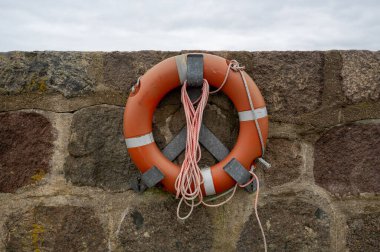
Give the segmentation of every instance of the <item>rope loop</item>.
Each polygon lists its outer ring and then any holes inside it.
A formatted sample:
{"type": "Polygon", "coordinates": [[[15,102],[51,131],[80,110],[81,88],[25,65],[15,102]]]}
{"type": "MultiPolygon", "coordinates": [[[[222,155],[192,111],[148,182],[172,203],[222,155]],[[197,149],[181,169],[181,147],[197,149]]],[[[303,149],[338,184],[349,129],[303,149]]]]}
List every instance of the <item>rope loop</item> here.
{"type": "Polygon", "coordinates": [[[241,66],[239,62],[236,60],[231,60],[229,64],[230,66],[231,64],[230,69],[231,69],[236,72],[240,71],[244,71],[245,70],[245,66],[241,66]]]}
{"type": "Polygon", "coordinates": [[[138,88],[140,85],[140,81],[141,77],[142,76],[138,77],[137,82],[136,81],[135,85],[133,85],[131,89],[131,93],[134,93],[137,87],[138,88]]]}

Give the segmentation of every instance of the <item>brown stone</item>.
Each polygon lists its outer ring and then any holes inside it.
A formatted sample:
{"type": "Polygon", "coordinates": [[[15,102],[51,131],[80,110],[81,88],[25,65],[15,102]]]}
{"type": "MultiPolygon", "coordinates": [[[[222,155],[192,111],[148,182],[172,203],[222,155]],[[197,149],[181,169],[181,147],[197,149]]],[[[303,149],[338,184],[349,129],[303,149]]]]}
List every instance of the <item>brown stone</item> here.
{"type": "Polygon", "coordinates": [[[51,123],[41,114],[25,112],[7,112],[5,113],[0,113],[0,192],[14,192],[21,187],[41,180],[50,169],[50,164],[53,148],[54,135],[51,123]]]}
{"type": "Polygon", "coordinates": [[[247,66],[247,73],[254,79],[265,99],[270,114],[283,116],[290,115],[297,115],[313,111],[319,108],[322,100],[323,82],[323,53],[319,52],[254,52],[251,64],[247,66]]]}
{"type": "Polygon", "coordinates": [[[265,154],[265,159],[273,166],[267,170],[266,169],[264,174],[265,186],[270,187],[282,185],[293,181],[297,179],[301,173],[302,157],[300,143],[296,141],[289,140],[283,139],[269,139],[267,147],[265,154]]]}
{"type": "Polygon", "coordinates": [[[344,93],[348,100],[354,103],[366,101],[370,101],[379,100],[380,96],[380,52],[362,51],[342,51],[341,53],[343,61],[342,73],[343,83],[343,89],[344,93]]]}
{"type": "MultiPolygon", "coordinates": [[[[266,204],[262,207],[259,207],[259,215],[265,231],[268,247],[268,251],[330,251],[330,239],[329,235],[330,231],[330,220],[325,211],[318,207],[296,199],[279,199],[266,204]]],[[[255,216],[253,213],[245,224],[237,245],[237,251],[264,251],[262,236],[255,216]]]]}
{"type": "Polygon", "coordinates": [[[107,251],[107,242],[104,230],[99,220],[95,215],[93,209],[84,207],[68,206],[38,206],[24,213],[18,213],[12,214],[6,222],[5,227],[7,230],[7,235],[8,239],[6,243],[6,250],[9,251],[98,251],[107,251]]]}
{"type": "Polygon", "coordinates": [[[333,128],[324,134],[317,142],[315,146],[315,153],[314,174],[316,183],[334,194],[343,195],[364,193],[369,192],[376,193],[380,192],[380,124],[372,123],[367,124],[351,124],[339,126],[333,128]]]}
{"type": "MultiPolygon", "coordinates": [[[[140,203],[136,206],[130,208],[121,226],[118,238],[123,251],[206,251],[210,251],[213,241],[213,231],[211,221],[212,221],[204,207],[197,207],[189,218],[183,222],[178,220],[176,216],[177,205],[178,201],[171,199],[163,200],[158,197],[153,200],[140,203]]],[[[185,216],[185,212],[181,214],[185,216]]]]}
{"type": "Polygon", "coordinates": [[[345,103],[346,99],[343,93],[342,86],[342,78],[341,74],[342,70],[342,57],[339,51],[333,50],[331,51],[326,51],[324,54],[324,67],[323,76],[324,80],[323,97],[323,105],[328,106],[333,106],[345,103]]]}
{"type": "Polygon", "coordinates": [[[380,251],[380,213],[370,213],[368,214],[362,214],[354,216],[348,219],[347,222],[348,231],[346,239],[346,243],[349,250],[353,252],[370,251],[380,251]]]}
{"type": "Polygon", "coordinates": [[[114,106],[102,105],[82,109],[74,113],[71,129],[71,135],[68,149],[70,155],[67,159],[64,167],[65,173],[65,177],[75,185],[84,186],[95,186],[107,189],[116,190],[126,190],[130,188],[131,179],[138,174],[138,171],[128,156],[127,148],[125,144],[122,127],[123,115],[123,108],[114,106]]]}

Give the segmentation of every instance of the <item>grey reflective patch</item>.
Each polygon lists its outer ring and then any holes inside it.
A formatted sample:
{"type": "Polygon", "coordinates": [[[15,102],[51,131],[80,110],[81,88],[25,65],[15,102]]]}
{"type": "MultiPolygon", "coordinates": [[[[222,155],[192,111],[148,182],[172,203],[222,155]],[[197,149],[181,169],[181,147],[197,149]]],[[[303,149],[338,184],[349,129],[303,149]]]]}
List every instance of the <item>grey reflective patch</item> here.
{"type": "Polygon", "coordinates": [[[151,132],[147,134],[142,136],[130,138],[125,139],[125,142],[127,146],[127,148],[133,148],[142,146],[147,145],[154,142],[154,140],[152,132],[151,132]]]}
{"type": "Polygon", "coordinates": [[[206,167],[206,168],[201,169],[202,176],[204,181],[204,185],[206,196],[212,195],[216,194],[214,185],[211,171],[210,167],[206,167]]]}
{"type": "Polygon", "coordinates": [[[261,107],[263,108],[258,108],[253,111],[250,110],[238,112],[239,120],[240,121],[248,121],[263,118],[267,116],[267,111],[266,107],[261,107]]]}
{"type": "Polygon", "coordinates": [[[244,166],[242,166],[238,160],[234,158],[226,164],[223,169],[224,169],[226,173],[232,177],[238,184],[243,185],[249,181],[251,177],[251,174],[246,170],[244,166]]]}
{"type": "Polygon", "coordinates": [[[141,179],[144,184],[149,188],[153,187],[154,186],[162,180],[164,179],[164,174],[156,167],[154,166],[148,170],[144,173],[142,174],[141,179]]]}
{"type": "Polygon", "coordinates": [[[190,87],[194,87],[201,88],[203,84],[203,72],[204,68],[203,55],[201,54],[189,54],[187,57],[187,85],[190,87]]]}
{"type": "Polygon", "coordinates": [[[186,127],[183,127],[179,133],[175,136],[163,150],[162,153],[171,161],[172,161],[176,158],[185,150],[186,146],[186,142],[187,132],[186,127]]]}

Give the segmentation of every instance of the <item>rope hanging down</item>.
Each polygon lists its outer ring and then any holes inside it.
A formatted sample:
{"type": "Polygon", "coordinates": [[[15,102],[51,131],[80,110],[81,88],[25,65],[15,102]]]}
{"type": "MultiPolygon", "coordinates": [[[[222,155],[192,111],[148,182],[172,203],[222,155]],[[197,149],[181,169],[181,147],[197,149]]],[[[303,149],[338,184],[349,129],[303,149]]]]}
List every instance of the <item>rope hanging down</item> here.
{"type": "MultiPolygon", "coordinates": [[[[180,173],[175,181],[176,197],[180,199],[177,209],[177,215],[179,219],[187,219],[191,214],[194,208],[201,204],[210,207],[215,207],[223,205],[234,196],[238,183],[226,193],[233,192],[224,202],[216,204],[209,204],[205,202],[221,198],[219,196],[204,201],[202,193],[201,186],[204,183],[200,167],[197,165],[201,158],[201,150],[199,142],[199,134],[205,108],[207,104],[209,94],[214,94],[221,90],[226,83],[231,70],[239,72],[243,81],[259,137],[262,151],[261,156],[264,155],[265,148],[260,126],[256,118],[253,103],[244,74],[244,67],[239,65],[236,60],[231,60],[229,64],[223,81],[219,88],[214,91],[209,92],[209,85],[206,79],[204,79],[201,96],[192,104],[187,92],[187,81],[183,84],[181,92],[181,100],[183,104],[186,118],[187,128],[187,139],[185,153],[185,158],[182,164],[180,173]],[[190,207],[189,213],[185,216],[180,216],[180,208],[183,202],[190,207]]],[[[259,182],[258,177],[252,172],[253,166],[250,172],[252,175],[252,179],[244,185],[239,186],[244,187],[248,185],[256,178],[257,188],[254,206],[255,213],[263,238],[265,251],[267,251],[266,240],[262,225],[258,215],[257,207],[259,191],[259,182]]]]}

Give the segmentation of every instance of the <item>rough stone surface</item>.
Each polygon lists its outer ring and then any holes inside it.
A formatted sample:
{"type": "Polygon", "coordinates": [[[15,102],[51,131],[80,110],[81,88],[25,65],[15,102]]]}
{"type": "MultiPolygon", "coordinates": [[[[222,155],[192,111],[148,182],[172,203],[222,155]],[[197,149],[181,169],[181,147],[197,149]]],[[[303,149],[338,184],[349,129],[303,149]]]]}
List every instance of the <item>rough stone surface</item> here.
{"type": "Polygon", "coordinates": [[[94,53],[72,52],[10,52],[0,54],[0,94],[35,93],[50,93],[55,91],[63,94],[64,96],[69,97],[87,93],[95,90],[97,80],[99,77],[99,69],[101,66],[101,57],[94,53]]]}
{"type": "Polygon", "coordinates": [[[316,183],[334,194],[342,195],[355,194],[367,192],[380,193],[380,124],[372,123],[374,124],[352,124],[340,126],[333,128],[324,134],[317,142],[315,148],[314,174],[316,183]]]}
{"type": "MultiPolygon", "coordinates": [[[[268,251],[330,251],[330,240],[329,236],[330,224],[330,220],[326,212],[316,206],[294,199],[279,199],[260,207],[260,218],[266,222],[263,225],[267,240],[268,247],[268,251]]],[[[261,233],[254,214],[252,214],[246,223],[241,233],[240,238],[237,244],[237,251],[263,251],[263,242],[261,237],[261,233]]]]}
{"type": "Polygon", "coordinates": [[[342,57],[340,52],[335,50],[331,50],[333,51],[328,51],[324,53],[324,67],[323,76],[324,80],[323,97],[322,101],[323,105],[328,106],[333,106],[346,103],[346,99],[343,94],[342,85],[342,78],[341,74],[342,70],[342,57]]]}
{"type": "Polygon", "coordinates": [[[28,184],[41,180],[50,169],[50,162],[53,150],[54,135],[51,123],[45,117],[40,114],[35,113],[17,112],[8,112],[4,113],[0,113],[0,192],[14,192],[19,188],[28,184]]]}
{"type": "Polygon", "coordinates": [[[118,52],[106,53],[104,61],[104,81],[105,85],[117,90],[121,91],[125,93],[129,92],[130,88],[135,84],[139,76],[143,75],[144,73],[156,64],[160,62],[169,57],[176,55],[180,53],[172,52],[144,51],[138,52],[118,52]]]}
{"type": "Polygon", "coordinates": [[[8,239],[6,243],[6,251],[99,251],[106,251],[107,249],[105,233],[98,219],[95,215],[92,209],[84,207],[69,206],[38,206],[24,213],[18,213],[12,214],[6,222],[5,226],[7,230],[7,235],[8,239]]]}
{"type": "Polygon", "coordinates": [[[364,101],[379,100],[380,96],[380,52],[362,51],[342,51],[343,67],[342,66],[343,89],[345,95],[350,101],[355,103],[364,101]]]}
{"type": "MultiPolygon", "coordinates": [[[[171,199],[162,201],[158,198],[149,203],[141,203],[136,206],[130,208],[121,226],[118,237],[122,251],[205,251],[210,251],[213,241],[213,231],[210,218],[205,208],[198,207],[194,211],[191,217],[184,222],[177,221],[176,216],[177,201],[171,199]]],[[[182,213],[184,216],[186,213],[182,213]]]]}
{"type": "Polygon", "coordinates": [[[67,159],[65,166],[65,177],[75,185],[86,186],[95,186],[113,190],[126,190],[130,188],[130,179],[139,172],[132,163],[128,155],[124,140],[122,127],[123,113],[123,108],[112,106],[95,106],[82,109],[74,113],[71,129],[71,136],[68,149],[70,155],[67,159]]]}
{"type": "Polygon", "coordinates": [[[251,64],[247,65],[247,72],[255,81],[265,98],[270,115],[297,115],[313,111],[319,108],[322,100],[323,82],[323,53],[319,52],[254,52],[251,64]]]}
{"type": "Polygon", "coordinates": [[[294,141],[283,139],[269,139],[265,155],[265,159],[273,166],[269,169],[264,172],[265,182],[265,186],[269,187],[278,186],[287,183],[291,182],[298,178],[301,172],[302,158],[300,143],[296,141],[294,141]]]}
{"type": "Polygon", "coordinates": [[[370,214],[362,214],[349,218],[347,221],[348,232],[346,240],[347,246],[351,252],[359,251],[380,251],[380,213],[372,213],[370,214]]]}

